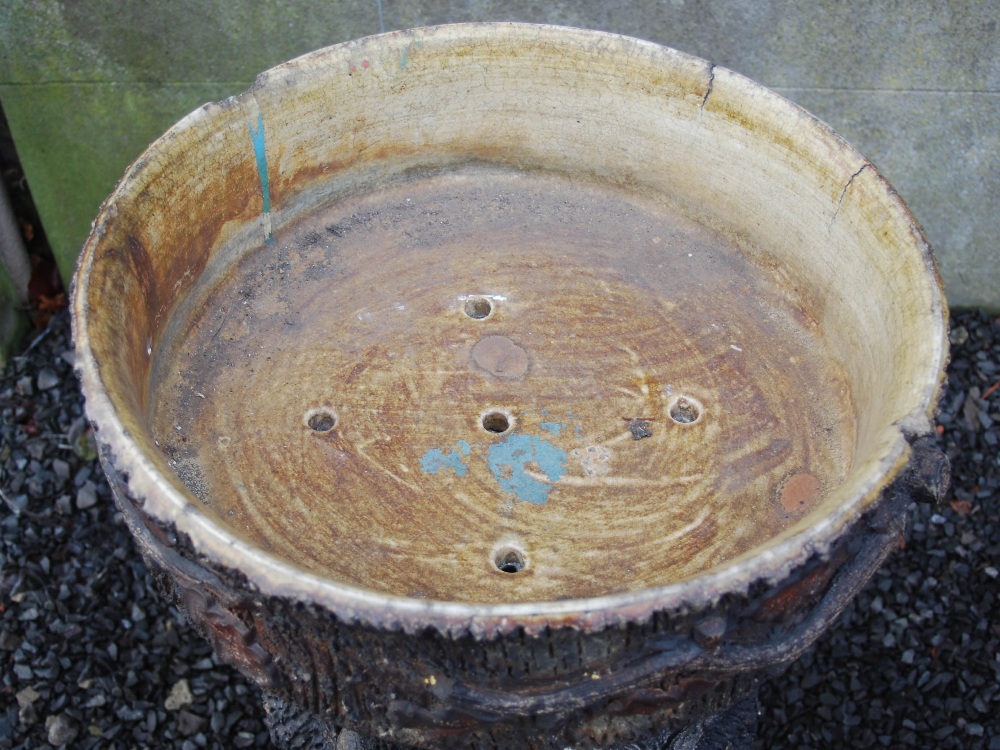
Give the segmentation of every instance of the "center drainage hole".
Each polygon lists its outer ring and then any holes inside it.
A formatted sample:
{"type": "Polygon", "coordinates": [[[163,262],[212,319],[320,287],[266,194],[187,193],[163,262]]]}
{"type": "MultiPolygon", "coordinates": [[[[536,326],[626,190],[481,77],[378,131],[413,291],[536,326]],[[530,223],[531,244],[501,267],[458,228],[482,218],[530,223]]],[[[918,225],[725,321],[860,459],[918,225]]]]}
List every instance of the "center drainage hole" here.
{"type": "Polygon", "coordinates": [[[491,411],[482,416],[482,426],[486,431],[498,434],[506,432],[510,427],[510,417],[505,413],[498,411],[491,411]]]}
{"type": "Polygon", "coordinates": [[[523,552],[518,549],[511,547],[507,547],[498,551],[495,556],[494,562],[498,570],[504,573],[515,574],[523,570],[527,564],[526,558],[523,552]]]}
{"type": "Polygon", "coordinates": [[[313,430],[317,432],[328,432],[336,426],[336,416],[330,411],[323,409],[317,409],[309,412],[306,419],[307,425],[313,430]]]}
{"type": "Polygon", "coordinates": [[[474,298],[467,301],[464,307],[465,314],[469,317],[475,319],[483,319],[489,316],[492,311],[492,303],[487,298],[474,298]]]}
{"type": "Polygon", "coordinates": [[[685,397],[681,396],[672,404],[669,410],[669,416],[676,422],[682,424],[688,424],[697,421],[701,412],[699,405],[694,401],[685,397]]]}

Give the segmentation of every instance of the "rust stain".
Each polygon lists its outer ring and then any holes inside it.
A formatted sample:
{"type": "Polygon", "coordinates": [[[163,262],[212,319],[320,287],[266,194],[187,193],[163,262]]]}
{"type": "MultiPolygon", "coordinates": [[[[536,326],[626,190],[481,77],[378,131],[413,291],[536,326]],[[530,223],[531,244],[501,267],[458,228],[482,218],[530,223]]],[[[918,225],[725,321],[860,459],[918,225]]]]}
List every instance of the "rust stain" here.
{"type": "Polygon", "coordinates": [[[675,685],[666,690],[655,688],[644,688],[634,691],[624,698],[616,700],[609,704],[607,708],[609,713],[622,716],[651,714],[667,708],[678,706],[683,700],[683,691],[675,685]]]}
{"type": "Polygon", "coordinates": [[[154,168],[170,172],[169,177],[146,175],[150,183],[135,198],[137,203],[128,214],[116,215],[105,228],[105,244],[92,268],[88,296],[90,313],[98,320],[104,319],[108,322],[90,328],[91,343],[98,361],[104,364],[110,387],[137,405],[140,412],[147,408],[151,375],[160,339],[174,309],[200,278],[228,222],[243,223],[254,217],[253,194],[245,186],[256,178],[251,167],[244,170],[233,164],[224,183],[198,179],[184,170],[200,171],[203,164],[180,159],[171,169],[150,161],[141,171],[148,172],[154,168]],[[163,209],[168,205],[180,218],[196,214],[201,205],[212,205],[212,221],[184,221],[163,209]],[[172,252],[161,252],[150,249],[170,245],[172,252]]]}
{"type": "Polygon", "coordinates": [[[649,687],[637,689],[623,698],[617,699],[608,705],[608,713],[625,716],[636,715],[649,715],[693,701],[714,689],[719,683],[695,677],[682,678],[671,684],[667,684],[660,688],[649,687]]]}
{"type": "Polygon", "coordinates": [[[828,587],[829,583],[839,566],[838,562],[830,562],[823,564],[819,564],[800,578],[787,583],[774,592],[769,594],[761,603],[757,619],[766,622],[781,622],[790,617],[804,612],[806,607],[812,605],[828,587]]]}

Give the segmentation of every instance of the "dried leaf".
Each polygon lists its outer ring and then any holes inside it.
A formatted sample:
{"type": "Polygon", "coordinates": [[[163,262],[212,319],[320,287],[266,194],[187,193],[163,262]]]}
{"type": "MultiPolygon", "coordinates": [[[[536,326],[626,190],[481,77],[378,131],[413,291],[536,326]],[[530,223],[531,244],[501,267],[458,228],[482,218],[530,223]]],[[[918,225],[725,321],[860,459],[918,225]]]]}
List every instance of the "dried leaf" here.
{"type": "Polygon", "coordinates": [[[963,516],[967,515],[972,511],[973,507],[972,503],[967,500],[953,500],[950,504],[953,510],[963,516]]]}

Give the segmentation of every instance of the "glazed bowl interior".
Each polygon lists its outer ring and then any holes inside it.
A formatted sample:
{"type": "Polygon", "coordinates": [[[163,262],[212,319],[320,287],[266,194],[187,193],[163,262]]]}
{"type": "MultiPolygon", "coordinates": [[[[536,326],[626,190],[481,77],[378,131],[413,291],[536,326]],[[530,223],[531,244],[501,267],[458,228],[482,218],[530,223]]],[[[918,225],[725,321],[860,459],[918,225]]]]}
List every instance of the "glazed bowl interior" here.
{"type": "Polygon", "coordinates": [[[603,606],[700,587],[717,595],[755,578],[777,576],[835,539],[871,504],[908,458],[906,438],[928,430],[945,355],[945,304],[930,252],[903,203],[866,160],[810,114],[733,72],[653,44],[596,32],[506,24],[443,27],[383,35],[313,53],[262,74],[248,93],[195,111],[149,148],[105,204],[80,262],[74,301],[78,367],[104,454],[151,516],[176,526],[200,553],[243,571],[257,586],[341,602],[448,602],[472,609],[567,600],[603,606]]]}

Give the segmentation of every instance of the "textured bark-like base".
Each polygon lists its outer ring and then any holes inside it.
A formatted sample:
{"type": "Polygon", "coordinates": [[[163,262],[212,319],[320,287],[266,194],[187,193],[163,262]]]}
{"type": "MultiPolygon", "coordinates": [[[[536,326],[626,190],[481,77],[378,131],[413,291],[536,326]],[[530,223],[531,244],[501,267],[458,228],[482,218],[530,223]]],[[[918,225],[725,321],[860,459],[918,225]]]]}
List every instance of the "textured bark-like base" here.
{"type": "Polygon", "coordinates": [[[756,733],[759,710],[758,695],[754,693],[731,707],[684,730],[670,740],[663,750],[751,750],[756,733]]]}
{"type": "Polygon", "coordinates": [[[119,476],[111,479],[124,515],[160,585],[207,637],[221,658],[244,673],[269,694],[267,709],[276,744],[296,750],[400,750],[404,748],[502,750],[696,750],[749,747],[755,715],[757,675],[783,667],[799,656],[829,625],[897,545],[903,529],[906,505],[915,497],[940,500],[948,484],[947,462],[928,440],[916,440],[910,468],[889,490],[874,509],[825,556],[814,556],[777,587],[758,582],[744,595],[727,595],[711,608],[696,612],[658,612],[651,618],[591,632],[561,626],[532,637],[522,630],[488,639],[427,629],[415,634],[344,620],[316,605],[256,594],[239,572],[211,565],[195,553],[185,537],[143,515],[129,497],[119,476]]]}
{"type": "MultiPolygon", "coordinates": [[[[270,733],[273,744],[281,750],[338,750],[338,732],[313,714],[283,700],[278,696],[265,692],[263,696],[263,704],[265,712],[265,722],[270,733]]],[[[357,750],[375,750],[366,744],[358,746],[357,750]]]]}
{"type": "MultiPolygon", "coordinates": [[[[753,692],[741,701],[677,733],[663,731],[642,742],[623,745],[613,750],[751,750],[756,732],[759,707],[757,693],[753,692]]],[[[312,713],[288,703],[276,695],[264,692],[263,696],[266,722],[274,745],[280,750],[407,750],[402,747],[359,735],[351,730],[334,728],[312,713]]]]}

